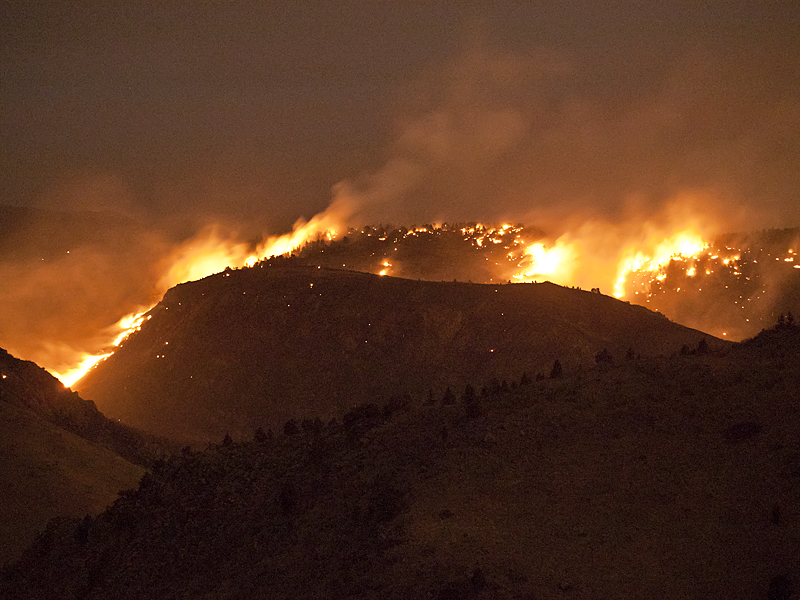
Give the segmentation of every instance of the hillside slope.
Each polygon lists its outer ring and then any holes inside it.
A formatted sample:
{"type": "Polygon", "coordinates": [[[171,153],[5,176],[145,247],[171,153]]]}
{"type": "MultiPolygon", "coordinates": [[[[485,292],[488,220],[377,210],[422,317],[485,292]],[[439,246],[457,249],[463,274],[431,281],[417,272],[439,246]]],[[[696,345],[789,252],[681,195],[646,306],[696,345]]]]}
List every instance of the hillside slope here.
{"type": "Polygon", "coordinates": [[[92,401],[84,400],[78,393],[64,387],[61,382],[41,367],[30,361],[17,359],[0,347],[0,402],[28,410],[42,419],[92,443],[96,443],[131,462],[145,466],[173,451],[177,448],[165,439],[150,435],[108,418],[100,412],[92,401]]]}
{"type": "MultiPolygon", "coordinates": [[[[103,412],[134,426],[166,436],[217,441],[227,432],[241,438],[259,427],[279,428],[290,418],[335,416],[357,404],[405,396],[420,397],[470,383],[479,387],[493,378],[509,380],[549,373],[556,359],[567,369],[593,364],[597,353],[606,348],[619,361],[629,352],[651,357],[679,351],[682,346],[696,347],[705,334],[676,324],[651,311],[601,295],[548,284],[487,285],[409,280],[318,268],[284,266],[292,260],[227,272],[172,288],[150,313],[151,319],[114,354],[75,385],[82,395],[95,401],[103,412]]],[[[724,343],[709,337],[711,345],[724,343]]]]}
{"type": "Polygon", "coordinates": [[[5,516],[0,522],[0,564],[17,556],[46,525],[51,518],[96,515],[115,499],[119,490],[134,488],[145,471],[145,466],[175,449],[165,442],[108,419],[98,411],[95,405],[67,389],[54,377],[32,362],[19,360],[0,348],[0,512],[5,516]]]}
{"type": "Polygon", "coordinates": [[[56,517],[79,517],[98,514],[116,499],[119,491],[136,488],[146,468],[131,463],[98,444],[90,442],[46,421],[29,409],[0,402],[0,506],[3,516],[0,523],[0,564],[18,558],[24,548],[30,545],[37,534],[44,530],[49,520],[56,517]]]}
{"type": "Polygon", "coordinates": [[[441,600],[546,598],[793,599],[800,583],[800,437],[796,427],[800,414],[800,330],[791,327],[721,353],[690,354],[657,359],[637,359],[474,395],[467,389],[454,404],[363,406],[347,414],[340,424],[318,425],[294,435],[224,443],[200,453],[186,453],[157,466],[135,493],[127,494],[97,519],[55,523],[0,581],[0,595],[10,598],[270,598],[429,598],[441,600]]]}

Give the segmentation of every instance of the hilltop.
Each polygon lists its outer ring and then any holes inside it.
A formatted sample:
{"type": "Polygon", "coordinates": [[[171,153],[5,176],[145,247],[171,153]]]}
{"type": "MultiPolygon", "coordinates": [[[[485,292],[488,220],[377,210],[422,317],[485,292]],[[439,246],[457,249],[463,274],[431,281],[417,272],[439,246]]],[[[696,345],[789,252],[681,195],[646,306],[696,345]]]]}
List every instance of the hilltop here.
{"type": "Polygon", "coordinates": [[[136,491],[125,495],[98,518],[55,522],[0,583],[0,592],[7,598],[150,598],[154,597],[275,598],[432,598],[437,600],[536,598],[790,599],[800,583],[800,439],[795,425],[800,417],[800,331],[786,325],[723,351],[691,350],[668,357],[635,359],[565,372],[561,378],[519,382],[478,392],[466,387],[431,403],[361,405],[337,421],[282,435],[230,440],[158,463],[136,491]]]}
{"type": "Polygon", "coordinates": [[[295,266],[295,259],[277,259],[252,268],[228,271],[171,289],[151,312],[145,324],[111,356],[75,385],[82,395],[95,401],[106,414],[147,431],[177,438],[218,441],[227,433],[240,438],[260,427],[280,430],[289,419],[336,417],[364,402],[383,402],[395,398],[421,398],[459,387],[548,375],[557,360],[566,371],[593,365],[601,350],[619,362],[634,356],[655,356],[678,352],[684,346],[694,348],[704,339],[715,348],[725,343],[672,322],[657,313],[600,294],[543,283],[503,285],[418,281],[317,267],[295,266]]]}
{"type": "MultiPolygon", "coordinates": [[[[674,256],[659,269],[636,271],[627,275],[626,299],[657,311],[682,324],[734,340],[745,339],[772,325],[780,314],[797,309],[796,299],[800,293],[800,266],[797,252],[800,241],[800,228],[728,233],[709,240],[707,248],[695,257],[674,256]]],[[[380,225],[348,230],[347,235],[335,240],[316,240],[296,252],[299,264],[328,266],[416,279],[471,281],[477,283],[502,283],[516,280],[526,263],[525,248],[534,241],[541,240],[548,244],[545,233],[535,228],[519,225],[487,227],[474,223],[443,224],[410,228],[380,225]]]]}

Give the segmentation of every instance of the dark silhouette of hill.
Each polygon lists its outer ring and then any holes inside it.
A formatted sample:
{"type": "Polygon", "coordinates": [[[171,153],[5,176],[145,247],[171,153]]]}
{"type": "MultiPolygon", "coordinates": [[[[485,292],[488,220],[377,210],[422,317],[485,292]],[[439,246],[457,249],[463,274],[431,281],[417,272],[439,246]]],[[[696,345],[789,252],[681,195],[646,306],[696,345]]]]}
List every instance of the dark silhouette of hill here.
{"type": "Polygon", "coordinates": [[[0,348],[0,511],[3,515],[0,525],[0,563],[16,558],[53,517],[96,515],[116,499],[119,490],[135,487],[146,469],[141,465],[152,463],[156,453],[164,454],[167,448],[150,437],[104,418],[91,402],[84,401],[77,394],[65,389],[57,380],[35,364],[16,359],[0,348]]]}
{"type": "Polygon", "coordinates": [[[254,441],[225,439],[201,452],[187,451],[155,466],[136,491],[125,495],[96,519],[56,521],[0,580],[0,595],[8,599],[65,598],[432,598],[436,599],[535,598],[794,599],[800,583],[800,437],[796,425],[800,416],[800,332],[792,325],[769,331],[750,342],[715,352],[703,344],[672,356],[597,363],[593,368],[565,370],[561,378],[487,386],[483,392],[465,386],[432,402],[361,406],[329,425],[315,420],[288,436],[256,433],[254,441]]]}
{"type": "Polygon", "coordinates": [[[146,467],[176,448],[165,439],[142,432],[122,423],[109,419],[98,410],[94,402],[81,398],[79,394],[64,387],[62,383],[34,362],[17,359],[0,347],[0,402],[31,411],[39,417],[84,439],[102,446],[135,464],[146,467]]]}
{"type": "MultiPolygon", "coordinates": [[[[548,373],[557,359],[566,370],[594,364],[597,353],[605,349],[614,360],[624,360],[625,354],[651,356],[676,352],[683,346],[695,347],[705,334],[680,326],[653,312],[603,295],[549,284],[486,285],[452,282],[416,281],[320,268],[291,266],[293,259],[282,259],[247,269],[233,270],[172,288],[150,313],[150,320],[108,359],[75,385],[85,397],[93,399],[106,414],[148,431],[176,438],[218,440],[227,432],[238,438],[260,427],[278,429],[289,419],[336,416],[359,404],[406,397],[418,398],[477,381],[508,380],[548,373]]],[[[709,337],[712,346],[724,343],[709,337]]]]}

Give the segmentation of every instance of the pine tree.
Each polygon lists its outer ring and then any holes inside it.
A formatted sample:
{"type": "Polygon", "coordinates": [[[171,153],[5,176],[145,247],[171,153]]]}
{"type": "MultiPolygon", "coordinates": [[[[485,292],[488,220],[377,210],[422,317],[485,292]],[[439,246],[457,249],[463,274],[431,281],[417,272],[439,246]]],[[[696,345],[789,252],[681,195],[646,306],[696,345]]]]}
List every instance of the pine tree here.
{"type": "Polygon", "coordinates": [[[563,370],[560,361],[556,359],[551,370],[550,375],[550,379],[557,379],[561,377],[563,373],[563,370]]]}

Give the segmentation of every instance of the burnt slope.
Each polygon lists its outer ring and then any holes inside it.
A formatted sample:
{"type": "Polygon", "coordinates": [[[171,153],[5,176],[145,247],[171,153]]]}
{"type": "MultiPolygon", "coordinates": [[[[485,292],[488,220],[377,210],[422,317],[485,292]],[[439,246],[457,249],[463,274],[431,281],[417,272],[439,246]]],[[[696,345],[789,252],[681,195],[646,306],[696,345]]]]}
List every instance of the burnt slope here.
{"type": "Polygon", "coordinates": [[[251,442],[231,442],[174,458],[157,467],[136,493],[128,494],[97,519],[55,523],[0,582],[0,595],[10,598],[347,598],[662,598],[667,599],[790,598],[800,583],[800,440],[796,426],[800,413],[798,329],[715,353],[637,360],[585,370],[446,405],[413,406],[393,411],[363,407],[334,424],[290,436],[251,442]]]}
{"type": "MultiPolygon", "coordinates": [[[[493,378],[500,380],[548,372],[557,358],[566,370],[593,363],[598,350],[607,349],[616,360],[623,360],[629,348],[644,356],[668,354],[686,345],[694,348],[705,335],[674,323],[655,313],[599,294],[545,284],[489,285],[408,280],[309,267],[283,267],[278,264],[227,272],[173,288],[151,312],[151,319],[112,356],[89,373],[76,387],[109,415],[146,430],[168,436],[219,441],[227,431],[239,438],[259,427],[280,427],[290,418],[334,416],[359,403],[406,396],[419,397],[471,383],[479,387],[493,378]]],[[[709,337],[711,345],[724,343],[709,337]]]]}

